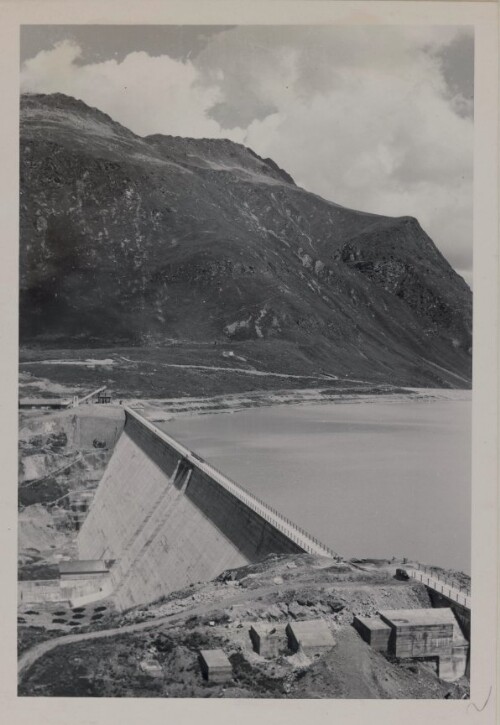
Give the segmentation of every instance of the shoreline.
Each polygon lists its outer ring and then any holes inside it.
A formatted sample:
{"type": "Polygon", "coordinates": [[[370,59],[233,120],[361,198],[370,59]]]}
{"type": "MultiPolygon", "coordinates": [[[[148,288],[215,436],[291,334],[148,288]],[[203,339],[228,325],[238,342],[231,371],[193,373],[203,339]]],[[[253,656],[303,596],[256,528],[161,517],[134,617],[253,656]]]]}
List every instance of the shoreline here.
{"type": "Polygon", "coordinates": [[[164,422],[177,418],[185,418],[194,416],[236,413],[252,409],[274,407],[288,405],[316,405],[335,404],[354,405],[381,402],[393,404],[411,401],[426,403],[437,401],[470,401],[472,397],[472,390],[462,389],[417,388],[373,389],[369,392],[365,391],[340,392],[333,389],[328,387],[227,394],[207,397],[193,397],[189,396],[173,398],[151,399],[141,398],[127,400],[126,405],[136,409],[151,421],[164,422]]]}

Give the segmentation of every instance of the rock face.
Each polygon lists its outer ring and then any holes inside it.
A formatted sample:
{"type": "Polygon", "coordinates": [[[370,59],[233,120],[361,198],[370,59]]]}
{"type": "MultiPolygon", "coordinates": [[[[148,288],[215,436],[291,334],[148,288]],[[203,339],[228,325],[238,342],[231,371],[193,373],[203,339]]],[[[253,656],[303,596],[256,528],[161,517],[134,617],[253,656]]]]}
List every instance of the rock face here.
{"type": "Polygon", "coordinates": [[[22,343],[64,347],[160,344],[168,339],[229,342],[252,339],[270,342],[280,338],[296,342],[309,357],[321,360],[325,370],[405,384],[467,387],[471,372],[471,291],[454,271],[413,217],[389,218],[347,209],[298,188],[291,177],[270,159],[262,159],[251,150],[226,140],[190,139],[157,135],[140,138],[99,111],[72,98],[58,94],[24,96],[21,101],[20,302],[22,343]]]}

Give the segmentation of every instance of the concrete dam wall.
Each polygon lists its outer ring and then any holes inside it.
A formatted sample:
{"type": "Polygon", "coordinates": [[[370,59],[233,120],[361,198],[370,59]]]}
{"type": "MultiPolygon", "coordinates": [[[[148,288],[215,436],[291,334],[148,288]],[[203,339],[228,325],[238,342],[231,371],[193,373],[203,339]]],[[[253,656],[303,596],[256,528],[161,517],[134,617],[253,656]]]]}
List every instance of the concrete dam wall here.
{"type": "Polygon", "coordinates": [[[131,409],[126,409],[125,425],[78,537],[80,559],[116,559],[111,571],[114,604],[122,610],[138,604],[149,602],[198,581],[209,580],[225,570],[260,560],[270,553],[292,554],[304,551],[325,556],[336,556],[333,552],[267,505],[253,496],[131,409]]]}

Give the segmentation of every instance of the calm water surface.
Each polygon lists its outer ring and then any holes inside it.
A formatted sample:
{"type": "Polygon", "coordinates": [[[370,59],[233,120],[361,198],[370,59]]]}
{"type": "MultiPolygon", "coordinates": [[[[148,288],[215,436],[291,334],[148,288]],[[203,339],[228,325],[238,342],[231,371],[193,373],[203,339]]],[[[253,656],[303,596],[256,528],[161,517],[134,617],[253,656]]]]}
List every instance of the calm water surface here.
{"type": "Polygon", "coordinates": [[[471,398],[462,391],[451,399],[403,400],[376,399],[372,402],[309,404],[245,410],[231,414],[218,414],[176,419],[161,425],[166,431],[335,550],[347,557],[405,557],[470,572],[471,398]]]}

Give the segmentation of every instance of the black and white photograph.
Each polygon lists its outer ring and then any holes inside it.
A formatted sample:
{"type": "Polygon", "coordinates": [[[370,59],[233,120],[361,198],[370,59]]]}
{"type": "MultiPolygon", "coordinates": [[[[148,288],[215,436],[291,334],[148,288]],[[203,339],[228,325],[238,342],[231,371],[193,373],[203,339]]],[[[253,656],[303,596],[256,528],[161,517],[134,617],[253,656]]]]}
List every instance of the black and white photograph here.
{"type": "Polygon", "coordinates": [[[20,698],[197,698],[298,700],[470,700],[474,581],[471,562],[473,399],[473,251],[475,88],[475,29],[468,24],[287,24],[286,15],[278,24],[21,24],[19,42],[19,247],[17,692],[20,698]]]}

